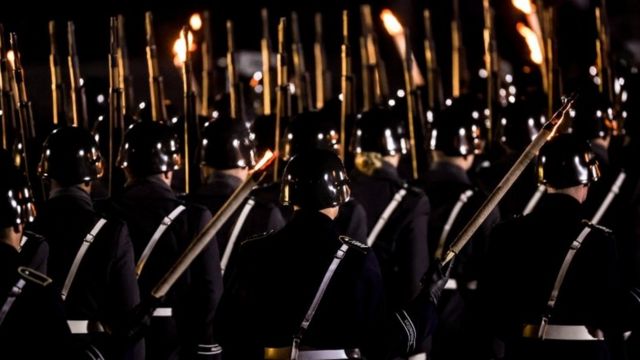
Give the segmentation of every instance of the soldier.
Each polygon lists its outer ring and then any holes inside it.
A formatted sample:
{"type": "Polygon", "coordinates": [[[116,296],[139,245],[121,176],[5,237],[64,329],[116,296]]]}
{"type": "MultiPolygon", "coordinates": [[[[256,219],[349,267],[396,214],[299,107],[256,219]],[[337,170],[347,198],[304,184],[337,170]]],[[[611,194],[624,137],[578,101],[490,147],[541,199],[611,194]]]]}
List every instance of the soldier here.
{"type": "MultiPolygon", "coordinates": [[[[205,126],[201,143],[201,170],[203,186],[198,189],[192,197],[195,202],[207,207],[212,213],[216,213],[231,195],[247,177],[251,168],[256,165],[255,156],[255,146],[249,130],[242,121],[232,119],[224,115],[208,122],[205,126]]],[[[223,271],[229,270],[233,263],[234,244],[238,244],[253,235],[279,229],[285,225],[279,209],[273,204],[265,201],[259,196],[251,196],[240,210],[233,216],[217,234],[218,246],[222,254],[222,263],[223,271]],[[228,243],[232,243],[232,248],[227,249],[228,243]]]]}
{"type": "Polygon", "coordinates": [[[123,327],[132,309],[140,300],[139,288],[135,277],[133,248],[126,225],[122,221],[99,213],[95,208],[90,197],[92,184],[100,178],[103,172],[103,162],[95,140],[87,130],[73,127],[66,127],[55,130],[45,141],[38,170],[42,180],[50,186],[49,198],[42,207],[34,228],[48,239],[51,248],[48,263],[48,273],[56,283],[60,290],[72,333],[110,358],[126,357],[144,359],[144,347],[141,343],[133,349],[123,349],[123,345],[115,343],[107,334],[123,327]]]}
{"type": "Polygon", "coordinates": [[[51,284],[51,279],[27,267],[21,267],[20,250],[24,226],[33,220],[35,212],[31,191],[23,175],[21,175],[12,163],[11,157],[6,151],[0,150],[0,168],[2,172],[0,179],[0,192],[2,193],[0,205],[0,357],[4,359],[77,358],[72,344],[70,331],[67,325],[63,308],[59,294],[51,284]]]}
{"type": "MultiPolygon", "coordinates": [[[[486,195],[473,184],[468,174],[474,163],[475,157],[483,152],[478,126],[471,110],[455,99],[454,103],[441,112],[431,137],[431,146],[433,162],[424,186],[432,207],[428,230],[429,247],[432,251],[431,261],[440,261],[454,239],[486,199],[486,195]]],[[[434,359],[460,359],[473,357],[472,338],[473,314],[472,309],[480,262],[486,251],[490,230],[499,220],[498,210],[494,210],[476,233],[471,243],[459,253],[449,281],[439,305],[439,322],[433,338],[430,355],[434,359]]]]}
{"type": "Polygon", "coordinates": [[[427,247],[427,226],[430,209],[429,201],[422,191],[407,184],[398,174],[397,167],[401,157],[407,150],[407,141],[402,123],[398,117],[390,108],[377,107],[360,115],[356,123],[352,146],[355,153],[355,170],[352,176],[352,184],[353,196],[363,204],[367,214],[368,244],[375,252],[379,260],[386,289],[387,300],[393,308],[398,309],[417,294],[420,284],[420,279],[428,268],[429,258],[427,247]]]}
{"type": "Polygon", "coordinates": [[[282,202],[294,206],[295,211],[291,220],[282,230],[250,239],[241,245],[236,271],[221,303],[217,318],[222,342],[227,359],[290,359],[292,351],[299,350],[299,359],[346,359],[350,358],[387,359],[413,350],[417,340],[427,332],[433,319],[433,308],[446,281],[446,271],[438,267],[426,276],[427,285],[407,308],[397,313],[388,313],[384,303],[384,292],[380,270],[375,256],[366,245],[345,236],[340,236],[334,221],[341,206],[350,196],[347,174],[340,160],[333,152],[325,150],[310,150],[294,156],[284,171],[281,195],[282,202]]]}
{"type": "MultiPolygon", "coordinates": [[[[316,149],[329,150],[338,153],[340,144],[339,131],[331,120],[333,115],[327,108],[319,111],[308,111],[296,116],[288,126],[285,132],[282,149],[282,160],[287,161],[297,154],[307,151],[316,149]]],[[[364,209],[357,199],[351,198],[340,206],[340,211],[335,221],[341,233],[364,243],[366,239],[366,214],[364,209]]],[[[258,196],[266,198],[275,203],[279,203],[279,184],[275,183],[258,191],[258,196]]],[[[285,219],[290,219],[294,210],[290,206],[285,206],[280,208],[285,219]]]]}
{"type": "Polygon", "coordinates": [[[539,181],[547,186],[548,192],[531,214],[497,226],[492,234],[487,272],[479,283],[487,318],[486,323],[494,335],[504,342],[505,359],[546,359],[550,358],[609,359],[612,351],[605,339],[611,332],[626,328],[625,322],[638,322],[638,289],[634,289],[635,294],[625,293],[620,283],[622,278],[615,250],[615,242],[609,230],[583,220],[581,205],[586,198],[590,184],[599,178],[599,170],[588,144],[571,135],[559,135],[544,146],[539,155],[538,167],[539,181]]]}
{"type": "MultiPolygon", "coordinates": [[[[126,133],[118,158],[118,165],[124,170],[127,180],[124,191],[115,201],[117,209],[128,225],[134,248],[138,278],[142,294],[150,294],[153,288],[212,216],[206,208],[181,201],[170,187],[174,172],[180,168],[181,162],[177,137],[166,124],[144,121],[132,125],[126,133]]],[[[164,306],[155,311],[146,340],[147,357],[151,359],[211,358],[216,356],[222,351],[212,338],[212,319],[222,291],[222,283],[217,242],[212,240],[167,296],[164,306]]]]}

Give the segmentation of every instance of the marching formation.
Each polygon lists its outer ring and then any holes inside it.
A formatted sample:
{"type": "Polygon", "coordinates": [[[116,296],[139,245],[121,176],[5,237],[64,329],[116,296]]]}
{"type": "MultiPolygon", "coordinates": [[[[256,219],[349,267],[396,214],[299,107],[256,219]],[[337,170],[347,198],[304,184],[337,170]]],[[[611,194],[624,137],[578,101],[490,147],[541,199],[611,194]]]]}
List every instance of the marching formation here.
{"type": "Polygon", "coordinates": [[[430,9],[424,9],[424,43],[415,54],[407,29],[388,8],[381,11],[379,25],[370,5],[361,5],[359,15],[314,14],[313,71],[307,71],[297,12],[278,19],[276,52],[271,49],[269,11],[262,8],[261,65],[248,80],[240,75],[232,20],[226,22],[227,51],[223,75],[216,71],[209,11],[195,14],[181,30],[174,60],[182,73],[182,104],[177,106],[166,96],[151,12],[145,14],[148,96],[136,97],[129,63],[122,15],[110,18],[109,90],[94,103],[87,96],[76,47],[74,22],[67,23],[69,81],[64,81],[55,22],[49,22],[52,114],[33,114],[16,33],[10,33],[8,47],[0,25],[0,123],[0,358],[5,359],[258,359],[283,360],[388,359],[635,359],[640,355],[640,193],[638,69],[613,65],[604,0],[594,5],[595,57],[591,71],[580,76],[580,92],[565,95],[555,40],[556,8],[543,2],[513,1],[527,23],[517,25],[530,47],[534,85],[501,66],[491,1],[483,0],[484,67],[471,80],[462,45],[458,0],[452,2],[450,86],[443,86],[444,72],[437,63],[430,9]],[[333,81],[324,49],[323,24],[342,28],[339,81],[333,81]],[[382,54],[380,26],[385,27],[399,54],[382,54]],[[400,57],[402,71],[384,66],[389,56],[400,57]],[[424,50],[425,73],[416,58],[424,50]],[[405,86],[391,91],[395,78],[405,86]],[[354,35],[354,20],[362,29],[354,35]]]}

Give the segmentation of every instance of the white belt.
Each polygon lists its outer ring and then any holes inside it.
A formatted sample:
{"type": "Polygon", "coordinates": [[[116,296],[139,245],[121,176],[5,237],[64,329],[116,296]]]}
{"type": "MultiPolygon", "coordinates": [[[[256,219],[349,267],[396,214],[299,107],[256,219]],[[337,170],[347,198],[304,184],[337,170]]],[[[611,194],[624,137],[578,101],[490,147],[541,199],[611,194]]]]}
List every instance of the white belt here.
{"type": "Polygon", "coordinates": [[[456,279],[449,278],[446,283],[444,289],[449,290],[454,290],[458,288],[458,284],[456,279]]]}
{"type": "Polygon", "coordinates": [[[104,332],[104,329],[100,323],[96,322],[91,322],[91,331],[89,329],[90,321],[86,320],[68,320],[67,323],[70,329],[72,334],[87,334],[91,332],[100,332],[104,332]]]}
{"type": "MultiPolygon", "coordinates": [[[[601,330],[596,330],[594,335],[591,334],[585,326],[577,325],[546,325],[544,339],[549,340],[567,340],[590,341],[605,340],[601,330]]],[[[539,325],[525,325],[523,332],[523,337],[528,338],[538,338],[539,325]]]]}
{"type": "Polygon", "coordinates": [[[172,308],[168,307],[161,307],[156,309],[155,309],[152,316],[155,317],[172,317],[172,308]]]}
{"type": "Polygon", "coordinates": [[[330,360],[345,359],[349,359],[349,358],[344,350],[340,349],[341,350],[303,350],[299,352],[298,360],[330,360]]]}

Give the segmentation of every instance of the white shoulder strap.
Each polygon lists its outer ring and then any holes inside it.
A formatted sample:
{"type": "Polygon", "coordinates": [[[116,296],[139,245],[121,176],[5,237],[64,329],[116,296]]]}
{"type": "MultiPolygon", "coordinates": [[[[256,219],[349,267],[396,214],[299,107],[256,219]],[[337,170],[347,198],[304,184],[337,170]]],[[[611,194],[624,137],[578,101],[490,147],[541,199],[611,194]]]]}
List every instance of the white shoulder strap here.
{"type": "Polygon", "coordinates": [[[453,225],[463,206],[474,193],[472,190],[469,189],[461,193],[458,200],[454,206],[445,224],[439,240],[437,248],[435,252],[435,259],[441,259],[447,237],[453,225]]]}
{"type": "Polygon", "coordinates": [[[85,237],[75,257],[71,267],[64,283],[61,293],[62,299],[65,300],[71,286],[77,273],[79,266],[89,247],[93,242],[95,238],[102,228],[108,221],[101,217],[91,230],[85,237]]]}
{"type": "Polygon", "coordinates": [[[179,215],[187,208],[183,205],[179,205],[168,215],[163,218],[163,219],[145,248],[141,256],[136,265],[136,273],[139,278],[142,270],[152,251],[156,245],[158,241],[162,236],[167,229],[177,217],[179,215]]]}
{"type": "Polygon", "coordinates": [[[223,256],[221,260],[221,270],[223,274],[225,270],[239,234],[251,210],[255,204],[255,199],[250,198],[245,205],[242,210],[233,228],[228,242],[225,249],[223,256]]]}
{"type": "Polygon", "coordinates": [[[400,203],[408,191],[404,187],[397,192],[382,213],[368,237],[366,241],[367,244],[370,248],[376,240],[380,232],[383,228],[386,223],[397,207],[400,203]]]}

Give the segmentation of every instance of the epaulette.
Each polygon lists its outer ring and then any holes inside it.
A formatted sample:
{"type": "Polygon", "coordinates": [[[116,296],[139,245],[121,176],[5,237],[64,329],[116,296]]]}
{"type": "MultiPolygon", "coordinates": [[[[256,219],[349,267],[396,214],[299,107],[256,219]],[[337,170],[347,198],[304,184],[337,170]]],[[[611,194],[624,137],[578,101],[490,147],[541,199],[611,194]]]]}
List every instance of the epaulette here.
{"type": "Polygon", "coordinates": [[[250,236],[245,240],[241,242],[241,245],[247,244],[247,243],[259,240],[265,238],[275,232],[273,229],[268,231],[250,236]]]}
{"type": "Polygon", "coordinates": [[[347,236],[342,235],[338,237],[340,238],[339,239],[342,243],[347,245],[351,248],[357,249],[358,250],[366,254],[369,251],[370,247],[366,244],[364,243],[347,236]]]}
{"type": "Polygon", "coordinates": [[[26,280],[32,283],[34,283],[43,287],[48,286],[52,281],[52,279],[45,275],[37,271],[27,267],[22,266],[17,269],[18,273],[22,279],[26,280]]]}
{"type": "Polygon", "coordinates": [[[614,231],[606,227],[592,223],[591,222],[586,220],[582,220],[583,224],[588,227],[592,230],[598,231],[603,234],[609,236],[613,235],[614,231]]]}

